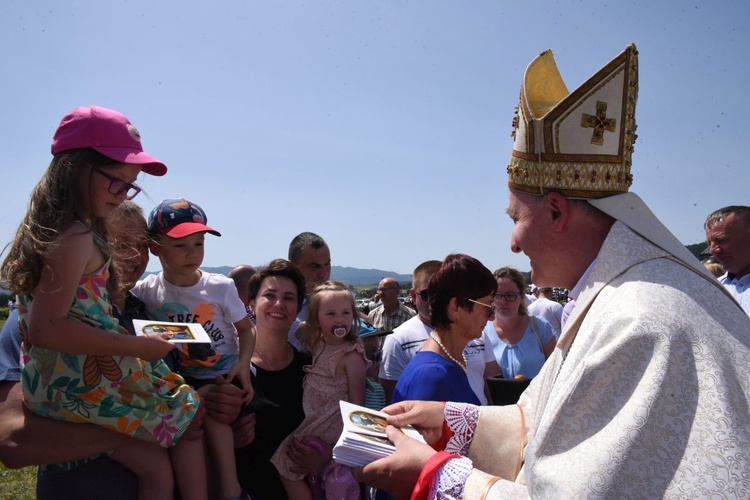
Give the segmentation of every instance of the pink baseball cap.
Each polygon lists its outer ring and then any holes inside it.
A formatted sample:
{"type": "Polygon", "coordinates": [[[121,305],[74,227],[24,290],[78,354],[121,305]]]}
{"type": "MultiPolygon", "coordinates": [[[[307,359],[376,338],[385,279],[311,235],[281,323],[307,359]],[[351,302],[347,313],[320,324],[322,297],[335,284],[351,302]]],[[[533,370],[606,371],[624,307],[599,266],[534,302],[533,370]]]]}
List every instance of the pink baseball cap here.
{"type": "Polygon", "coordinates": [[[91,148],[115,161],[128,164],[140,165],[143,171],[151,175],[162,176],[167,172],[167,168],[163,163],[144,152],[140,140],[140,135],[138,131],[125,116],[116,111],[96,106],[89,107],[79,107],[70,112],[63,118],[54,135],[51,147],[51,151],[53,155],[69,150],[83,148],[91,148]]]}

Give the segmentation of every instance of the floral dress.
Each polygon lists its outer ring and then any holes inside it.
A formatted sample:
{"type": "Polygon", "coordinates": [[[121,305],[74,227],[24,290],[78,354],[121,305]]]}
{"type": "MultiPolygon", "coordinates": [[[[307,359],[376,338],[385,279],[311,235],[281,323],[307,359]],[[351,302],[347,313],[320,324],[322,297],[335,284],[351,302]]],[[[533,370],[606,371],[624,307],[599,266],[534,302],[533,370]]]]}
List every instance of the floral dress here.
{"type": "MultiPolygon", "coordinates": [[[[199,396],[182,378],[169,370],[163,361],[148,362],[133,356],[81,355],[63,353],[31,345],[27,332],[28,318],[33,306],[33,295],[18,296],[19,325],[22,341],[22,386],[25,405],[36,414],[70,422],[91,423],[165,447],[173,446],[188,426],[199,406],[199,396]]],[[[113,316],[106,289],[110,262],[109,258],[102,268],[80,279],[68,317],[102,329],[113,335],[130,335],[113,316]]],[[[106,244],[95,234],[95,241],[108,258],[106,244]]]]}
{"type": "Polygon", "coordinates": [[[305,419],[296,430],[283,441],[271,460],[281,476],[294,480],[302,480],[304,475],[293,473],[289,469],[294,465],[287,455],[292,440],[310,436],[333,446],[344,428],[339,405],[339,400],[348,400],[349,396],[348,382],[346,377],[336,377],[336,369],[341,358],[349,352],[356,351],[365,359],[364,348],[358,343],[346,343],[335,345],[328,345],[321,341],[315,347],[312,364],[304,368],[307,373],[303,383],[303,407],[305,414],[305,419]]]}

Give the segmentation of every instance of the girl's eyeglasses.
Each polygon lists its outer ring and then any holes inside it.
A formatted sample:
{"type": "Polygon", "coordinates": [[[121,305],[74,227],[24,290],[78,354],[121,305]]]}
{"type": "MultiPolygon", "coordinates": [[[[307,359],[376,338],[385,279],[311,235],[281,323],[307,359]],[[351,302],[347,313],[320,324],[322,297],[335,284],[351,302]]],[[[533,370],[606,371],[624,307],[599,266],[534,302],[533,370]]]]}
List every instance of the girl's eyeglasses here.
{"type": "Polygon", "coordinates": [[[492,316],[493,313],[494,315],[495,310],[495,306],[490,304],[486,304],[482,302],[475,300],[467,298],[466,300],[467,300],[473,303],[481,305],[490,309],[489,314],[488,312],[488,317],[492,316]]]}
{"type": "Polygon", "coordinates": [[[119,195],[125,192],[127,200],[131,200],[141,192],[141,188],[134,184],[129,183],[110,175],[103,171],[95,167],[94,171],[95,171],[110,181],[108,189],[109,193],[113,195],[119,195]]]}

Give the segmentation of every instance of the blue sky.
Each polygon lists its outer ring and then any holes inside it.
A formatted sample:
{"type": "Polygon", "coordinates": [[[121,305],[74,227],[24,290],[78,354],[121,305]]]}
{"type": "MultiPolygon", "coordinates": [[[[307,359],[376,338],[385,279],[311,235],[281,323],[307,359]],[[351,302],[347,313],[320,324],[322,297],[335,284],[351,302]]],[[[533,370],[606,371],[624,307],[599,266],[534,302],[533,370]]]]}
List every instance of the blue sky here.
{"type": "MultiPolygon", "coordinates": [[[[0,83],[4,215],[0,220],[0,242],[10,241],[26,208],[29,194],[50,161],[49,141],[61,117],[76,106],[95,104],[123,111],[140,130],[146,150],[170,166],[165,178],[144,176],[139,182],[146,192],[134,200],[148,210],[163,198],[185,196],[201,205],[222,238],[208,237],[204,266],[261,264],[285,255],[290,238],[302,231],[314,231],[328,240],[334,264],[409,273],[418,263],[457,251],[475,256],[491,269],[509,264],[528,271],[528,259],[511,253],[505,169],[511,152],[511,123],[524,69],[539,52],[551,47],[568,88],[573,89],[634,41],[640,52],[640,87],[632,188],[685,244],[703,241],[702,221],[709,212],[729,204],[746,204],[750,173],[743,147],[750,141],[750,62],[749,1],[439,1],[128,1],[4,0],[0,5],[0,49],[3,56],[0,83]]],[[[160,269],[153,258],[149,270],[160,269]]]]}

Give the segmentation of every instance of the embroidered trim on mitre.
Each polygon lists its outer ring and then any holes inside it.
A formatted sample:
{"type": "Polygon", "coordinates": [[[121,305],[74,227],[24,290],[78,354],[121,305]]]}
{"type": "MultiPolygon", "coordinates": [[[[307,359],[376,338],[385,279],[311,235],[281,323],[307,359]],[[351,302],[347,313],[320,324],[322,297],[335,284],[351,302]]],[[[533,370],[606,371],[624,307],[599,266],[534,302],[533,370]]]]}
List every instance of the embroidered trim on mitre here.
{"type": "Polygon", "coordinates": [[[637,49],[632,44],[574,91],[569,93],[559,73],[551,51],[545,51],[532,61],[526,71],[521,89],[521,97],[513,122],[512,136],[515,140],[511,161],[507,168],[508,186],[512,189],[538,194],[556,191],[570,197],[585,198],[599,198],[627,192],[633,180],[630,170],[633,147],[636,137],[635,110],[638,88],[637,49]]]}

